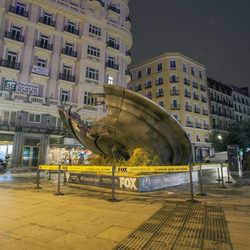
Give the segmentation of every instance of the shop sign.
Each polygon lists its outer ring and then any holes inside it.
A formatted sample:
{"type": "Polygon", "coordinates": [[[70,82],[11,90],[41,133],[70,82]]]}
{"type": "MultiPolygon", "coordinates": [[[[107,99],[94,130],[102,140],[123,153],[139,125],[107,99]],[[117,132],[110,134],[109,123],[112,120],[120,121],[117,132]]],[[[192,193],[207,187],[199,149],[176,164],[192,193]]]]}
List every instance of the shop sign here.
{"type": "Polygon", "coordinates": [[[28,83],[18,81],[14,80],[5,80],[4,85],[4,90],[16,92],[20,93],[34,96],[38,96],[39,94],[39,86],[38,84],[28,83]]]}
{"type": "Polygon", "coordinates": [[[50,75],[49,74],[49,68],[43,67],[37,65],[33,65],[32,68],[32,72],[38,74],[46,76],[50,75]]]}

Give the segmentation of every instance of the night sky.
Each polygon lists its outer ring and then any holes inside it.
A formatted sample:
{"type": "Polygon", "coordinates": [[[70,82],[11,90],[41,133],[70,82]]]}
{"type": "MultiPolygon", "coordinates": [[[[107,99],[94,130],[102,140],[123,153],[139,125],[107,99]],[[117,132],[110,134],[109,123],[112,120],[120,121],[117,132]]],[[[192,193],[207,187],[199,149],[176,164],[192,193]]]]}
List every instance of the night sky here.
{"type": "Polygon", "coordinates": [[[250,0],[130,0],[129,3],[132,26],[133,41],[132,56],[132,65],[136,64],[165,52],[180,52],[204,64],[207,70],[207,75],[211,77],[226,83],[230,83],[236,86],[248,86],[250,89],[250,0]]]}

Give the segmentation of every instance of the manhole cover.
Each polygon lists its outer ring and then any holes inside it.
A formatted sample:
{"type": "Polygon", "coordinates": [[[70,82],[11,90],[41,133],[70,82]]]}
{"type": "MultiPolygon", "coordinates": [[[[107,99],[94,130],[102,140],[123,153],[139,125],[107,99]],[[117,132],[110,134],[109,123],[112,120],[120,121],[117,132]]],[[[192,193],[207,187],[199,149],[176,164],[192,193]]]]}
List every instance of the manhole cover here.
{"type": "Polygon", "coordinates": [[[175,250],[184,249],[209,249],[231,250],[232,248],[226,223],[223,209],[219,207],[199,205],[178,204],[174,206],[172,205],[166,205],[159,210],[133,232],[113,249],[119,250],[134,249],[177,249],[175,250]]]}

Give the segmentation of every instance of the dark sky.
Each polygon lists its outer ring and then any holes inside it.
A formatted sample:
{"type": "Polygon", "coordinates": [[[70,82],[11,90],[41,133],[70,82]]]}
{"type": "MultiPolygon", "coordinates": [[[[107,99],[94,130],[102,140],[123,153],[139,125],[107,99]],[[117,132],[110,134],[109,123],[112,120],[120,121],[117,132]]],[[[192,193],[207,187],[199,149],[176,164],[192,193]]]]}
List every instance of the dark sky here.
{"type": "Polygon", "coordinates": [[[180,52],[206,65],[207,71],[207,75],[221,81],[239,86],[248,86],[250,89],[250,0],[130,0],[129,5],[132,24],[133,43],[132,54],[132,65],[158,55],[165,52],[180,52]]]}

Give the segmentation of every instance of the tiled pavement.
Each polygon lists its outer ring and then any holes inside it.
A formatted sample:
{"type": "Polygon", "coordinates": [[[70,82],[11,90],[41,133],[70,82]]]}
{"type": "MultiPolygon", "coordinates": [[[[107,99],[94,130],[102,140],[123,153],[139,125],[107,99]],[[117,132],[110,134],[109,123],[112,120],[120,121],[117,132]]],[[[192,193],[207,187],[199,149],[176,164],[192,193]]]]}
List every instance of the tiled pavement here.
{"type": "MultiPolygon", "coordinates": [[[[224,249],[229,249],[231,240],[233,249],[240,250],[249,249],[250,243],[250,186],[245,186],[223,190],[216,186],[210,187],[205,187],[209,193],[208,197],[200,198],[201,204],[191,206],[184,201],[188,198],[188,190],[184,188],[176,188],[138,195],[125,192],[118,192],[117,196],[120,202],[112,203],[107,201],[110,197],[110,190],[95,188],[76,188],[62,187],[65,196],[54,196],[55,183],[42,180],[42,189],[36,190],[32,181],[33,176],[19,175],[20,178],[0,178],[0,249],[99,249],[107,249],[118,248],[126,240],[129,235],[135,234],[138,227],[142,228],[145,223],[149,223],[152,215],[174,210],[176,215],[181,216],[182,210],[184,218],[194,218],[185,224],[187,228],[193,227],[195,220],[200,220],[195,231],[202,222],[205,207],[215,207],[224,213],[227,224],[218,225],[217,229],[209,229],[211,234],[216,234],[219,229],[223,233],[229,232],[224,249]],[[199,211],[197,216],[192,216],[195,211],[199,211]]],[[[176,241],[173,247],[169,249],[223,249],[220,245],[212,244],[207,248],[205,244],[200,244],[188,246],[180,241],[176,241]]],[[[170,235],[167,231],[181,225],[181,221],[166,213],[166,217],[162,216],[162,220],[166,225],[165,232],[170,235]]],[[[183,241],[190,231],[181,230],[183,237],[175,238],[183,241]]],[[[152,245],[151,249],[167,249],[166,247],[152,245]]],[[[203,234],[196,239],[202,241],[205,236],[204,232],[209,230],[202,230],[203,234]]],[[[154,236],[160,238],[162,232],[158,231],[154,236]]],[[[137,249],[143,249],[139,245],[137,249]]]]}

